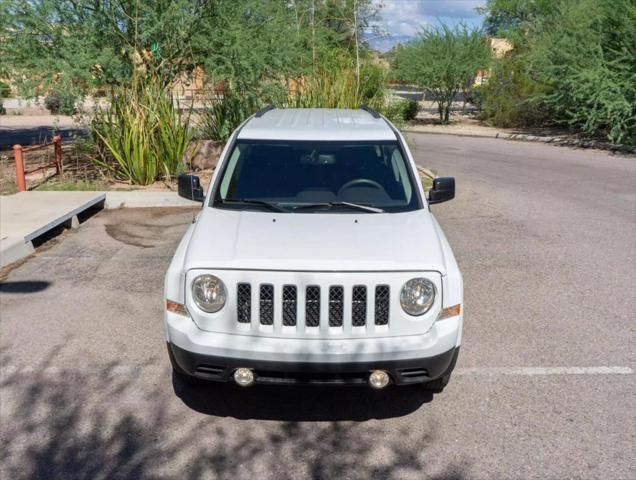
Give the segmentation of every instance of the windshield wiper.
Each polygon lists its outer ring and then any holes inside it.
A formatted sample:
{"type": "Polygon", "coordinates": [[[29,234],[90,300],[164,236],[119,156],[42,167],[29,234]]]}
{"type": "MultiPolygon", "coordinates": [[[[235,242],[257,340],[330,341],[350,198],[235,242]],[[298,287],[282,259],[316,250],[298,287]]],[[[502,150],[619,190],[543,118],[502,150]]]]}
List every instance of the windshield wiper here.
{"type": "Polygon", "coordinates": [[[278,212],[288,212],[288,210],[275,203],[269,202],[263,200],[251,199],[237,199],[227,198],[225,199],[218,199],[214,201],[214,205],[215,204],[246,205],[257,206],[265,207],[270,210],[278,212]]]}
{"type": "Polygon", "coordinates": [[[334,202],[318,203],[300,205],[294,208],[294,211],[303,209],[324,208],[328,209],[335,208],[345,208],[356,209],[368,212],[375,213],[386,213],[383,209],[366,205],[359,204],[341,201],[334,202]]]}

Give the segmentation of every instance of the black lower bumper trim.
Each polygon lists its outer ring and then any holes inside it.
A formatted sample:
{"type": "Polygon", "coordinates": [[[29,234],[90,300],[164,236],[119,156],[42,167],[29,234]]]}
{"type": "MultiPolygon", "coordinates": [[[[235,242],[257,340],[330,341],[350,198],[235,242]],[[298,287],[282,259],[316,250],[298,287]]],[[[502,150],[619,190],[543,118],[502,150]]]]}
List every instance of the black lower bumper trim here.
{"type": "Polygon", "coordinates": [[[459,347],[451,349],[439,355],[425,358],[415,359],[369,362],[335,363],[295,362],[279,362],[242,359],[203,355],[185,350],[168,342],[168,347],[176,367],[184,373],[203,379],[224,382],[231,381],[234,370],[240,367],[253,369],[256,374],[256,382],[264,384],[305,384],[328,385],[366,385],[370,370],[383,370],[388,372],[395,384],[401,385],[427,382],[451,373],[455,365],[459,351],[459,347]]]}

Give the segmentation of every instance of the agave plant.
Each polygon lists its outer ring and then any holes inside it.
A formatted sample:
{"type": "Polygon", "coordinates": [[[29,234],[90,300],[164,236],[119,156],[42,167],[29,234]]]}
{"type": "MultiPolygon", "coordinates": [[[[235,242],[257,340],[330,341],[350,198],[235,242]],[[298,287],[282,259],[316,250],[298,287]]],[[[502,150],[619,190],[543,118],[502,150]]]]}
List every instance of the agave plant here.
{"type": "Polygon", "coordinates": [[[92,123],[93,136],[98,146],[99,156],[94,161],[117,178],[128,181],[132,184],[148,185],[160,178],[169,179],[177,175],[188,160],[186,156],[187,146],[191,139],[190,126],[190,112],[184,114],[168,92],[152,77],[136,78],[130,88],[122,89],[111,98],[110,108],[97,110],[92,123]]]}

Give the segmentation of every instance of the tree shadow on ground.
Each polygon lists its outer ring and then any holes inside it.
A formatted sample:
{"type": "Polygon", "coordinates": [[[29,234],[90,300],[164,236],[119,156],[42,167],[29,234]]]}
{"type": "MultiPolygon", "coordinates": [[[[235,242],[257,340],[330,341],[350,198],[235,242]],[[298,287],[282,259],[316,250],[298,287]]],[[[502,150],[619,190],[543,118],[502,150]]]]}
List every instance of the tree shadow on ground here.
{"type": "MultiPolygon", "coordinates": [[[[210,415],[203,415],[185,407],[166,386],[170,368],[151,362],[131,367],[115,362],[102,365],[82,365],[72,368],[58,367],[69,353],[59,346],[33,366],[15,367],[7,349],[0,352],[2,367],[0,441],[2,445],[1,478],[76,479],[162,478],[195,479],[203,478],[236,479],[242,478],[381,479],[415,478],[462,479],[467,465],[461,461],[448,464],[441,473],[431,476],[423,473],[428,462],[427,451],[435,440],[435,431],[420,425],[416,429],[405,423],[391,428],[384,422],[296,422],[299,417],[311,418],[317,402],[328,402],[323,412],[341,408],[338,399],[368,409],[369,400],[333,390],[330,395],[315,393],[311,401],[303,400],[303,390],[293,392],[216,390],[211,386],[192,394],[201,405],[206,404],[210,415]],[[254,404],[256,400],[266,403],[283,405],[269,409],[272,418],[280,417],[280,421],[237,420],[212,415],[230,413],[235,417],[263,417],[254,404]],[[212,402],[226,403],[224,407],[211,407],[212,402]],[[295,415],[293,408],[305,413],[295,415]]],[[[347,417],[331,413],[330,418],[347,417]]]]}

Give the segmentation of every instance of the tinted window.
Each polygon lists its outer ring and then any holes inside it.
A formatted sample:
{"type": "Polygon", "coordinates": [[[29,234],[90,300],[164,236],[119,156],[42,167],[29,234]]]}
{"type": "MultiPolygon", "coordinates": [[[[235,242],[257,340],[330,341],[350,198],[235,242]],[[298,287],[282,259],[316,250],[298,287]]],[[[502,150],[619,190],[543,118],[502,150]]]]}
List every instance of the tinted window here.
{"type": "MultiPolygon", "coordinates": [[[[236,143],[222,171],[215,194],[215,205],[219,205],[220,201],[243,200],[259,200],[282,206],[291,211],[298,207],[319,203],[346,202],[380,208],[388,212],[413,210],[420,207],[412,175],[397,142],[269,142],[254,140],[241,140],[236,143]]],[[[221,206],[229,208],[253,208],[253,206],[226,203],[221,206]]]]}

